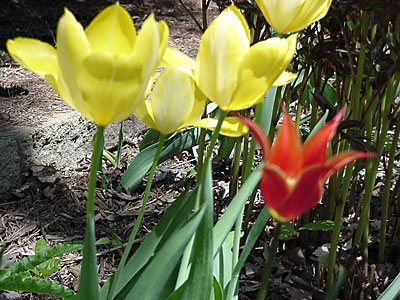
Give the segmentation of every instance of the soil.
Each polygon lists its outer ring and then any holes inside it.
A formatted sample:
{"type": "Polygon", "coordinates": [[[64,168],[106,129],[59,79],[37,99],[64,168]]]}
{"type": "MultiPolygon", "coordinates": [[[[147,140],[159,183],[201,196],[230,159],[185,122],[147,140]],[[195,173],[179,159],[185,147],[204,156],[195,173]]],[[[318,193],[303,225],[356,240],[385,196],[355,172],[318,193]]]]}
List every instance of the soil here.
{"type": "MultiPolygon", "coordinates": [[[[0,201],[0,245],[7,245],[3,265],[33,254],[36,243],[42,236],[51,247],[60,242],[83,240],[84,233],[86,193],[88,173],[90,164],[90,143],[95,127],[64,103],[45,81],[16,64],[5,52],[5,41],[16,36],[32,37],[54,44],[57,21],[67,6],[85,27],[100,10],[114,2],[105,0],[79,0],[67,1],[31,0],[3,0],[0,9],[0,84],[0,151],[4,153],[0,159],[1,181],[6,182],[11,189],[0,201]]],[[[105,160],[103,164],[106,186],[99,185],[96,194],[96,237],[114,239],[111,244],[98,247],[98,256],[100,279],[102,285],[115,270],[122,253],[121,243],[125,243],[134,224],[144,193],[145,181],[133,192],[117,193],[119,180],[133,158],[139,151],[139,145],[147,129],[135,119],[130,119],[125,126],[121,163],[117,169],[105,160]]],[[[320,258],[327,251],[323,244],[329,241],[328,234],[317,236],[311,232],[308,245],[300,242],[305,239],[287,238],[282,240],[274,268],[274,274],[269,294],[272,299],[323,299],[325,295],[323,278],[324,266],[320,258]]],[[[178,48],[190,56],[195,57],[202,32],[179,1],[169,0],[119,1],[131,14],[137,29],[152,11],[158,19],[163,19],[168,23],[170,31],[170,45],[178,48]]],[[[185,176],[195,167],[196,159],[191,151],[186,151],[162,164],[157,171],[142,228],[138,235],[137,246],[154,226],[167,207],[193,178],[185,176]]],[[[240,276],[240,299],[254,299],[259,285],[268,243],[271,239],[274,224],[270,222],[253,251],[240,276]]],[[[356,275],[361,299],[374,299],[390,282],[398,272],[393,264],[400,245],[393,245],[393,260],[384,265],[369,265],[371,277],[356,275]]],[[[59,270],[49,278],[76,290],[81,259],[80,253],[71,253],[63,256],[59,270]]],[[[217,207],[216,211],[222,212],[227,203],[226,195],[229,183],[229,161],[215,161],[214,183],[217,207]]],[[[57,299],[49,296],[0,291],[0,299],[57,299]]],[[[106,148],[115,155],[119,125],[114,125],[106,139],[106,148]]],[[[190,11],[200,22],[201,18],[200,0],[182,0],[190,11]]],[[[208,14],[210,22],[219,12],[213,2],[208,14]]],[[[254,210],[254,216],[263,207],[258,196],[254,210]]],[[[349,231],[342,234],[341,243],[349,242],[350,225],[349,231]]],[[[371,241],[371,254],[376,253],[376,239],[371,241]]],[[[349,252],[345,247],[339,250],[341,256],[347,257],[349,252]]],[[[379,202],[379,191],[374,201],[379,202]]],[[[354,224],[355,220],[349,220],[348,224],[354,224]]]]}

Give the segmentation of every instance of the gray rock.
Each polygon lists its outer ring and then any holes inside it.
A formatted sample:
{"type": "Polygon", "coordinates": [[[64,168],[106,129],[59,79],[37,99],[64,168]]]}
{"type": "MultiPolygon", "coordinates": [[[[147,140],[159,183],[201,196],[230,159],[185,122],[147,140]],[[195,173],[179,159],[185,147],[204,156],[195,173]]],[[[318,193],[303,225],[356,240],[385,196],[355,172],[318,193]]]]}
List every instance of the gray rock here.
{"type": "MultiPolygon", "coordinates": [[[[60,171],[63,167],[76,167],[86,157],[90,155],[92,138],[96,130],[96,125],[92,122],[86,120],[74,111],[59,114],[47,121],[37,127],[15,126],[5,123],[0,123],[0,197],[4,199],[10,196],[12,192],[21,187],[26,180],[25,176],[32,166],[51,166],[60,171]]],[[[125,140],[131,139],[136,136],[146,128],[144,124],[132,116],[129,120],[124,121],[123,131],[125,140]]],[[[120,124],[112,124],[106,127],[105,136],[105,148],[117,145],[120,126],[120,124]]]]}

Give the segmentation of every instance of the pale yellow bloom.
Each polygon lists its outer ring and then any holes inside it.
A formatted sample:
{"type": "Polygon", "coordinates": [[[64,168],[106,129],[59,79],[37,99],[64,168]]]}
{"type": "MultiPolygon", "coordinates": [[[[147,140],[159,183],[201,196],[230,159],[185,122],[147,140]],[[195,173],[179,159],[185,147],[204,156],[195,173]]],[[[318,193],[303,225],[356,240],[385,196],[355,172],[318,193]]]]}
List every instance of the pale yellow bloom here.
{"type": "MultiPolygon", "coordinates": [[[[170,134],[190,126],[197,126],[214,130],[217,124],[217,120],[208,118],[201,119],[205,109],[206,103],[206,98],[200,91],[196,85],[192,77],[186,73],[191,73],[191,69],[186,66],[184,69],[186,72],[173,68],[168,68],[162,71],[156,82],[150,99],[145,101],[134,111],[134,115],[145,123],[150,127],[157,130],[164,135],[170,134]]],[[[240,136],[248,132],[248,128],[241,123],[236,117],[229,117],[224,120],[220,133],[229,136],[240,136]]]]}
{"type": "Polygon", "coordinates": [[[145,22],[138,36],[129,13],[117,3],[101,11],[85,30],[67,8],[59,21],[57,31],[57,48],[38,40],[26,38],[18,38],[7,41],[7,48],[12,57],[24,67],[33,71],[49,82],[52,86],[67,103],[78,111],[86,118],[102,126],[115,122],[121,121],[129,117],[136,108],[143,100],[149,81],[160,62],[166,48],[168,37],[168,28],[165,22],[156,22],[152,14],[145,22]]]}
{"type": "Polygon", "coordinates": [[[218,104],[222,110],[239,110],[248,108],[260,102],[267,91],[284,71],[292,59],[296,49],[296,35],[291,35],[287,39],[273,38],[255,44],[250,47],[250,34],[248,26],[243,16],[235,6],[231,5],[226,9],[215,19],[204,33],[199,47],[194,74],[197,83],[202,92],[212,101],[218,104]]]}
{"type": "Polygon", "coordinates": [[[284,33],[301,31],[303,29],[326,15],[330,7],[332,0],[255,0],[258,6],[270,25],[279,33],[284,33]]]}

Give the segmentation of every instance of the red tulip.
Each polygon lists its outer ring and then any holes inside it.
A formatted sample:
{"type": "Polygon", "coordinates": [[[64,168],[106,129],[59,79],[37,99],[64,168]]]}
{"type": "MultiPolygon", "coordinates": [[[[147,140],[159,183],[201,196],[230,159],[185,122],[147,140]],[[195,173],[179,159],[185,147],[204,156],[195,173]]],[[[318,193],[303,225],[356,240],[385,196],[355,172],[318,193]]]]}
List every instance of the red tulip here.
{"type": "Polygon", "coordinates": [[[272,147],[262,128],[245,117],[239,116],[242,122],[247,125],[260,145],[263,154],[264,162],[263,174],[261,180],[261,192],[266,206],[273,217],[280,221],[286,221],[295,219],[317,205],[322,195],[323,186],[327,179],[341,169],[355,160],[373,156],[376,154],[352,151],[346,151],[327,159],[327,145],[332,139],[345,112],[345,107],[329,122],[303,144],[298,130],[288,114],[286,108],[282,106],[284,117],[281,127],[277,133],[276,139],[272,147]]]}

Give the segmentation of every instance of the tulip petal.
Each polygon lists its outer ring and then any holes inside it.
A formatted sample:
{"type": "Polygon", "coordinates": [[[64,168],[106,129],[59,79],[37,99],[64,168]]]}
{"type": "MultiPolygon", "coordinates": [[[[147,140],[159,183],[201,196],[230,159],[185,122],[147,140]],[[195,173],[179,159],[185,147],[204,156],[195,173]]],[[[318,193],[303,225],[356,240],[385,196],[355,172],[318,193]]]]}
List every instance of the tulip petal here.
{"type": "Polygon", "coordinates": [[[159,130],[156,123],[154,121],[154,117],[150,99],[140,102],[139,106],[137,107],[133,113],[137,118],[150,127],[156,130],[159,130]]]}
{"type": "Polygon", "coordinates": [[[324,182],[330,177],[338,171],[343,168],[347,165],[355,161],[355,160],[367,158],[376,156],[376,153],[357,152],[355,151],[346,151],[338,154],[328,159],[325,164],[327,166],[331,169],[325,174],[324,174],[321,180],[324,182]]]}
{"type": "Polygon", "coordinates": [[[273,86],[282,86],[292,82],[293,81],[297,78],[297,74],[290,72],[284,71],[275,81],[273,84],[273,86]]]}
{"type": "Polygon", "coordinates": [[[186,124],[192,124],[192,123],[200,120],[204,113],[206,106],[207,102],[207,98],[205,96],[195,84],[194,99],[195,99],[192,110],[189,116],[186,120],[184,126],[186,127],[190,126],[186,124]]]}
{"type": "Polygon", "coordinates": [[[243,57],[248,50],[250,42],[249,31],[247,24],[243,16],[235,6],[229,6],[214,20],[204,33],[200,44],[196,61],[196,81],[199,87],[208,98],[219,105],[221,109],[226,110],[229,106],[232,96],[237,84],[237,79],[240,63],[243,57]]]}
{"type": "Polygon", "coordinates": [[[321,165],[316,166],[313,166],[306,169],[301,173],[289,195],[281,205],[273,207],[282,219],[292,220],[306,212],[317,205],[322,195],[323,182],[320,177],[330,171],[330,167],[321,165]]]}
{"type": "Polygon", "coordinates": [[[332,0],[256,0],[257,4],[270,25],[279,33],[295,32],[303,29],[314,22],[324,17],[329,10],[332,0]]]}
{"type": "Polygon", "coordinates": [[[142,101],[145,92],[153,73],[159,64],[167,46],[168,34],[168,28],[164,21],[157,24],[152,13],[145,21],[136,39],[133,50],[132,56],[134,59],[134,63],[138,65],[137,68],[141,70],[139,77],[141,78],[142,90],[137,94],[137,98],[132,102],[137,102],[142,101]]]}
{"type": "Polygon", "coordinates": [[[85,31],[91,47],[91,50],[97,52],[109,52],[116,55],[125,54],[131,54],[136,36],[136,31],[132,19],[127,11],[117,3],[109,6],[102,11],[94,18],[85,31]]]}
{"type": "Polygon", "coordinates": [[[176,131],[182,126],[191,114],[195,102],[194,95],[194,82],[190,76],[178,70],[170,68],[172,69],[165,69],[158,78],[153,91],[151,100],[155,123],[162,134],[167,135],[176,131]]]}
{"type": "Polygon", "coordinates": [[[345,112],[345,108],[342,108],[336,116],[309,139],[305,143],[303,146],[303,167],[309,166],[313,164],[324,163],[326,159],[327,149],[327,143],[331,141],[335,134],[338,126],[345,112]]]}
{"type": "Polygon", "coordinates": [[[58,85],[61,90],[60,93],[64,100],[70,105],[78,111],[86,118],[93,120],[93,118],[90,113],[85,104],[79,90],[77,80],[77,75],[81,68],[82,61],[89,54],[90,50],[89,44],[84,31],[80,23],[76,21],[76,20],[72,13],[67,8],[58,23],[57,34],[57,55],[60,72],[59,82],[58,85]]]}
{"type": "Polygon", "coordinates": [[[100,125],[104,126],[112,122],[118,122],[128,118],[140,103],[134,101],[135,96],[144,88],[140,77],[141,69],[137,69],[138,65],[133,62],[131,57],[123,56],[116,56],[111,54],[101,53],[95,53],[88,56],[81,65],[81,70],[78,74],[77,80],[85,104],[92,116],[84,116],[100,125]]]}
{"type": "Polygon", "coordinates": [[[277,133],[276,139],[270,153],[269,162],[272,164],[279,166],[286,175],[292,178],[296,176],[300,171],[302,164],[302,149],[301,138],[298,129],[293,122],[286,109],[282,104],[282,108],[284,113],[284,118],[281,126],[277,133]]]}
{"type": "MultiPolygon", "coordinates": [[[[220,130],[220,134],[225,136],[234,137],[239,137],[247,133],[248,129],[238,118],[234,117],[225,117],[220,130]]],[[[216,130],[215,129],[218,123],[218,119],[210,118],[205,118],[191,124],[191,125],[212,130],[216,130]]]]}
{"type": "Polygon", "coordinates": [[[267,161],[269,157],[271,146],[271,144],[268,138],[265,134],[262,128],[257,124],[253,122],[249,119],[234,112],[231,112],[231,114],[239,118],[249,129],[252,133],[256,139],[261,148],[262,153],[263,155],[264,161],[267,161]]]}
{"type": "Polygon", "coordinates": [[[293,35],[286,39],[272,38],[258,43],[252,46],[245,56],[244,56],[239,68],[239,75],[237,87],[233,95],[233,98],[228,108],[231,110],[240,110],[251,107],[261,101],[266,92],[282,73],[286,68],[292,59],[296,49],[296,43],[297,35],[293,35]]]}
{"type": "Polygon", "coordinates": [[[266,163],[264,167],[263,173],[260,184],[261,193],[263,197],[266,207],[275,211],[280,214],[278,208],[284,204],[289,195],[291,190],[291,186],[289,186],[286,175],[277,167],[268,163],[266,163]]]}
{"type": "Polygon", "coordinates": [[[161,66],[168,67],[172,67],[177,69],[189,75],[189,76],[193,76],[193,71],[195,67],[195,61],[191,58],[177,49],[172,47],[167,47],[164,54],[162,61],[161,66]]]}
{"type": "Polygon", "coordinates": [[[33,39],[27,38],[16,38],[13,40],[8,40],[6,44],[8,50],[13,59],[26,68],[33,71],[41,77],[47,79],[53,88],[57,89],[58,65],[56,49],[50,44],[33,39]]]}

